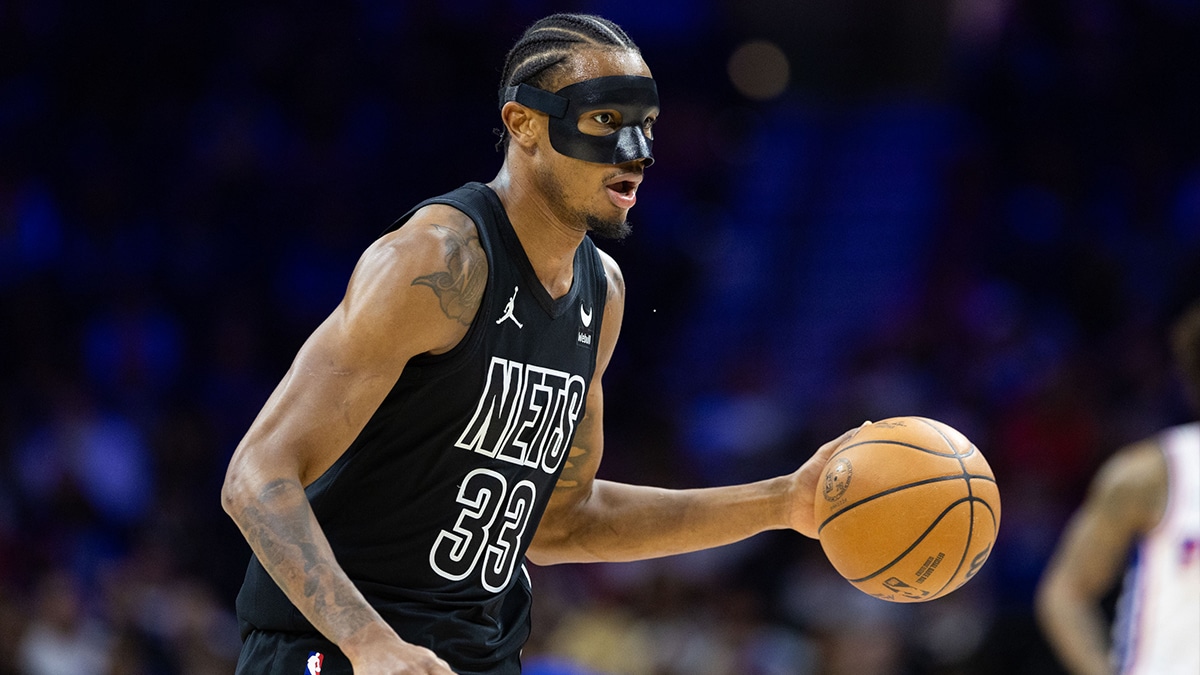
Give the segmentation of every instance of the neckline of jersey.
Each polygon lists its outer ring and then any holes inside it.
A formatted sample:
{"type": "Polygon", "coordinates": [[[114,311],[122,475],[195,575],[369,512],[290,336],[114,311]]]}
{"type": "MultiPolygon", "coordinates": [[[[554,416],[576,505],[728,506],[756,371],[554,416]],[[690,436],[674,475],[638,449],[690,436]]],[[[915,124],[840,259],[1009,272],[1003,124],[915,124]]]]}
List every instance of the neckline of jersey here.
{"type": "Polygon", "coordinates": [[[530,293],[551,319],[557,319],[573,305],[577,297],[583,263],[583,241],[576,249],[573,262],[573,275],[571,287],[566,294],[556,300],[552,298],[538,277],[508,216],[499,197],[492,188],[482,183],[477,183],[486,195],[489,203],[496,215],[499,233],[504,246],[530,289],[530,293]]]}

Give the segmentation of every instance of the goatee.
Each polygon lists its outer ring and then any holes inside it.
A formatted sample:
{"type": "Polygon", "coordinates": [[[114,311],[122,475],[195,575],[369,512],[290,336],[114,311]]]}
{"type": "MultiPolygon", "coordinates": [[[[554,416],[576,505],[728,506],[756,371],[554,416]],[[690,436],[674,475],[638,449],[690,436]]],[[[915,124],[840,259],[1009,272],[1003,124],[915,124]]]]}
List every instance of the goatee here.
{"type": "Polygon", "coordinates": [[[602,238],[618,241],[625,239],[631,232],[631,226],[627,220],[607,220],[599,217],[593,214],[586,215],[586,223],[588,230],[602,238]]]}

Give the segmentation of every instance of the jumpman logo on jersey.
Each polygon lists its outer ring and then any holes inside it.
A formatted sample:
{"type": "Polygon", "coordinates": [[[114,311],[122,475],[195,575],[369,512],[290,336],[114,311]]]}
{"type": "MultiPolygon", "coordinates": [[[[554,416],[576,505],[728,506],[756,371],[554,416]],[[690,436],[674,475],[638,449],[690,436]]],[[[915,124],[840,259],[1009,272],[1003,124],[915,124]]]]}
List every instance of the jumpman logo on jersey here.
{"type": "Polygon", "coordinates": [[[514,287],[514,292],[507,304],[504,314],[496,322],[497,325],[502,324],[506,319],[510,319],[517,325],[518,329],[523,328],[523,324],[516,318],[513,312],[514,310],[515,298],[520,287],[514,287]]]}

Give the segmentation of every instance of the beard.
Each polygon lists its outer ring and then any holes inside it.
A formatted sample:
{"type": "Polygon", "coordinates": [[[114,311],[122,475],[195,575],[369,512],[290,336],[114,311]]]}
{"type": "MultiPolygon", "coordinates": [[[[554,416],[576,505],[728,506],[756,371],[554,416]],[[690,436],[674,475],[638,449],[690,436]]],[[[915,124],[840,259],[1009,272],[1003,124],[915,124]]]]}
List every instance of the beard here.
{"type": "Polygon", "coordinates": [[[593,214],[570,208],[567,203],[566,192],[558,178],[549,171],[538,171],[542,191],[547,195],[549,206],[556,216],[566,223],[577,226],[602,238],[618,241],[625,239],[631,232],[631,226],[628,221],[622,218],[607,219],[593,214]]]}
{"type": "Polygon", "coordinates": [[[627,220],[621,219],[606,220],[589,213],[586,217],[586,226],[589,231],[602,238],[616,241],[620,241],[626,238],[631,232],[631,225],[627,220]]]}

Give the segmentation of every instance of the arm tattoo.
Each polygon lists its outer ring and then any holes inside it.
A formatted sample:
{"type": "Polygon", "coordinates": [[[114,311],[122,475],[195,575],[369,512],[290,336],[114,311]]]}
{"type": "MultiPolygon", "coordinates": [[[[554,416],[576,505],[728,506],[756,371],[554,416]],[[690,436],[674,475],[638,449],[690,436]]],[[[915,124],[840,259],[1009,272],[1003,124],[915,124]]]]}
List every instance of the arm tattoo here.
{"type": "Polygon", "coordinates": [[[564,467],[560,475],[556,484],[556,489],[560,490],[580,487],[582,478],[580,474],[582,470],[583,459],[576,458],[584,458],[589,454],[589,450],[583,447],[576,445],[572,445],[564,467]]]}
{"type": "Polygon", "coordinates": [[[470,324],[480,304],[486,282],[486,260],[477,234],[473,233],[468,237],[459,232],[433,223],[434,227],[447,233],[445,240],[447,250],[445,259],[447,270],[415,278],[411,284],[429,286],[438,297],[441,309],[447,317],[466,325],[470,324]]]}
{"type": "Polygon", "coordinates": [[[591,479],[589,465],[591,461],[592,450],[584,440],[593,421],[592,412],[585,412],[584,417],[577,430],[563,468],[556,483],[556,489],[568,489],[582,487],[588,485],[591,479]]]}
{"type": "Polygon", "coordinates": [[[265,569],[318,630],[334,641],[350,635],[372,621],[372,611],[357,595],[351,582],[340,569],[324,541],[300,483],[294,479],[278,479],[266,485],[260,494],[260,500],[243,508],[240,520],[248,540],[265,569]]]}

